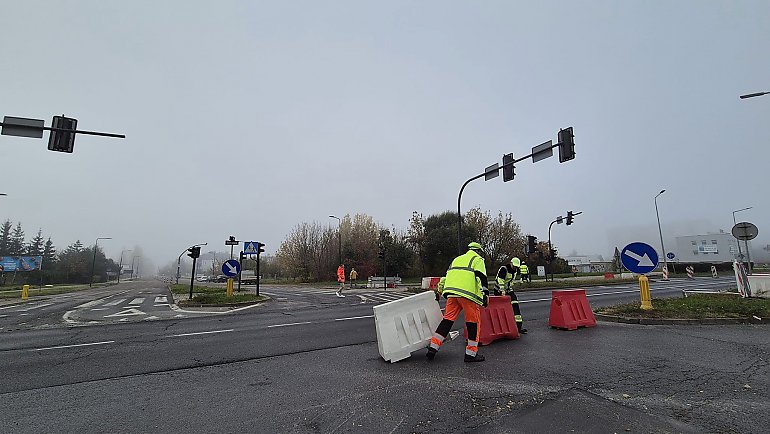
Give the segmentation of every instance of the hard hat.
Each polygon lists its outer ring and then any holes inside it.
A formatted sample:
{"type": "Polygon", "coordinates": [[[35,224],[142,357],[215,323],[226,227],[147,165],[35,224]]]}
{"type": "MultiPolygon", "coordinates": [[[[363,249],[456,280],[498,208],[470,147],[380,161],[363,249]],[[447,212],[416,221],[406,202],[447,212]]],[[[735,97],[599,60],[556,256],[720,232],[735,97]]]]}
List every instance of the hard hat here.
{"type": "Polygon", "coordinates": [[[483,248],[482,247],[479,243],[475,242],[472,242],[468,244],[468,249],[473,250],[478,250],[483,252],[483,248]]]}
{"type": "Polygon", "coordinates": [[[511,259],[511,265],[515,267],[520,267],[521,261],[520,263],[520,259],[516,257],[515,257],[511,259]]]}

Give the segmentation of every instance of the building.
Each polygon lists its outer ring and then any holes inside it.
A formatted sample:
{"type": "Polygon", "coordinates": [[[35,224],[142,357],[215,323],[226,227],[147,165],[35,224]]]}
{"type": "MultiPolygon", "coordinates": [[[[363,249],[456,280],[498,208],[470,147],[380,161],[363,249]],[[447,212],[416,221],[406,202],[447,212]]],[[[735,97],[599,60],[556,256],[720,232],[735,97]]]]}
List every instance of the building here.
{"type": "Polygon", "coordinates": [[[731,234],[720,232],[721,233],[676,237],[676,252],[674,258],[668,261],[687,263],[720,263],[731,262],[737,259],[738,255],[738,246],[737,241],[731,234]]]}
{"type": "Polygon", "coordinates": [[[564,258],[571,267],[573,272],[584,273],[588,273],[607,272],[612,271],[612,261],[605,261],[602,256],[598,255],[596,256],[568,256],[564,258]]]}

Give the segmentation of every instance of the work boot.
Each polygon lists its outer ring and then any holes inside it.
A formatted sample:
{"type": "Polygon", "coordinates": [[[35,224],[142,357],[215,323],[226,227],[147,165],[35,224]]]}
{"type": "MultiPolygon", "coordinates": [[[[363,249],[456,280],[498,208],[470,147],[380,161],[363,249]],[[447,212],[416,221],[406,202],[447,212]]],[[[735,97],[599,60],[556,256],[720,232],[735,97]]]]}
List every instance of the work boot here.
{"type": "Polygon", "coordinates": [[[527,334],[528,330],[524,328],[520,328],[519,331],[520,334],[527,334]]]}
{"type": "Polygon", "coordinates": [[[478,354],[475,356],[471,356],[467,354],[466,354],[464,358],[464,362],[483,362],[486,358],[482,355],[478,354]]]}
{"type": "Polygon", "coordinates": [[[437,350],[431,347],[429,347],[427,352],[426,354],[426,358],[429,360],[433,360],[437,352],[437,350]]]}

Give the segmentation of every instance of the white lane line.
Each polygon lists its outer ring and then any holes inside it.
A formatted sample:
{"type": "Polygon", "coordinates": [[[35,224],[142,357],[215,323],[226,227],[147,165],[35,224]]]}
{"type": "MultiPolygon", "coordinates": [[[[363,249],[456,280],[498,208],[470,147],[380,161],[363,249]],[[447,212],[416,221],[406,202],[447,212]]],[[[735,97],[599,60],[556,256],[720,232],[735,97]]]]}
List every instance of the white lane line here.
{"type": "Polygon", "coordinates": [[[367,318],[372,318],[375,316],[373,315],[369,315],[365,316],[361,316],[344,318],[340,318],[333,320],[336,321],[342,321],[367,318]]]}
{"type": "Polygon", "coordinates": [[[95,308],[89,309],[92,311],[98,311],[109,310],[109,308],[104,307],[102,308],[95,308]]]}
{"type": "Polygon", "coordinates": [[[104,304],[104,306],[115,306],[125,301],[127,299],[123,298],[122,299],[118,299],[104,304]]]}
{"type": "Polygon", "coordinates": [[[135,298],[130,302],[127,304],[131,305],[140,305],[144,302],[144,298],[135,298]]]}
{"type": "Polygon", "coordinates": [[[0,307],[0,310],[9,309],[14,308],[21,307],[24,305],[22,304],[15,304],[17,305],[12,305],[8,306],[0,307]]]}
{"type": "Polygon", "coordinates": [[[309,322],[300,322],[294,323],[280,324],[267,326],[267,328],[271,328],[282,327],[298,325],[309,324],[311,324],[311,322],[307,321],[309,322]]]}
{"type": "Polygon", "coordinates": [[[113,340],[109,341],[96,342],[90,343],[78,344],[59,346],[40,348],[29,350],[32,351],[42,351],[56,349],[72,348],[77,347],[89,346],[109,344],[116,342],[113,340]]]}
{"type": "Polygon", "coordinates": [[[165,296],[156,296],[154,302],[156,304],[163,303],[167,303],[167,297],[165,296]]]}
{"type": "Polygon", "coordinates": [[[224,330],[217,330],[213,331],[197,332],[180,334],[163,336],[166,337],[178,337],[193,336],[200,335],[213,334],[231,332],[235,330],[233,329],[228,329],[224,330]]]}
{"type": "Polygon", "coordinates": [[[54,303],[44,303],[46,304],[42,304],[24,309],[24,311],[29,311],[35,309],[41,308],[43,307],[52,305],[54,303]]]}

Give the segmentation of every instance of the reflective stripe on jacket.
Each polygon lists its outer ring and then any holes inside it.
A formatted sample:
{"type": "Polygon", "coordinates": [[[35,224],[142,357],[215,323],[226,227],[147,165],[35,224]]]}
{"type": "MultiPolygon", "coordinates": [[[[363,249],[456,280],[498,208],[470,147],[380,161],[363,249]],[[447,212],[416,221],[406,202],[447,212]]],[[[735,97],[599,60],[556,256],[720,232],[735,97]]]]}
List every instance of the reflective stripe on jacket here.
{"type": "Polygon", "coordinates": [[[524,264],[520,266],[520,270],[521,274],[527,274],[529,273],[528,266],[525,264],[524,264]]]}
{"type": "Polygon", "coordinates": [[[476,275],[476,270],[486,276],[486,270],[484,260],[478,254],[470,250],[463,255],[456,257],[453,261],[446,275],[442,292],[445,297],[452,296],[457,296],[465,298],[483,306],[483,295],[481,287],[481,282],[476,275]]]}

